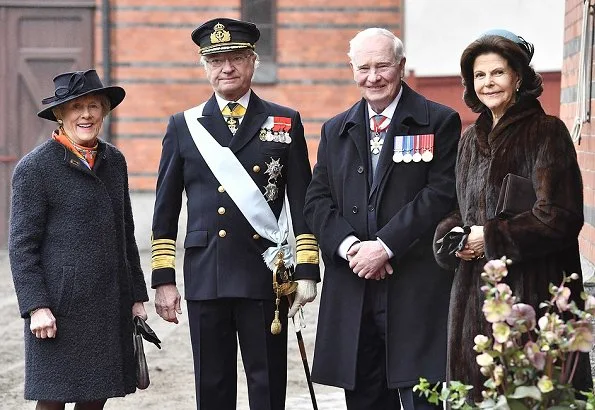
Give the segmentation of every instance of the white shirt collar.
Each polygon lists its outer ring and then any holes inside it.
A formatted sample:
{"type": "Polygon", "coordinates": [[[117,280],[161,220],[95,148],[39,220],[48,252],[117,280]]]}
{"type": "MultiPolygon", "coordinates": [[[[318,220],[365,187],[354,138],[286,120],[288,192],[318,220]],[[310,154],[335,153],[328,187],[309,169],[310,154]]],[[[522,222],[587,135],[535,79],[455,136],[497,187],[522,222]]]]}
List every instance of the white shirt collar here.
{"type": "Polygon", "coordinates": [[[393,117],[396,110],[397,105],[401,97],[403,89],[402,85],[397,95],[393,101],[380,113],[376,113],[372,108],[368,102],[368,114],[370,120],[374,115],[380,114],[392,120],[392,116],[393,117]]]}
{"type": "Polygon", "coordinates": [[[240,104],[245,108],[247,109],[248,107],[249,99],[250,101],[251,90],[247,90],[249,91],[241,97],[241,98],[236,101],[231,101],[223,99],[223,98],[216,93],[215,94],[215,95],[220,111],[230,102],[236,102],[240,104]]]}

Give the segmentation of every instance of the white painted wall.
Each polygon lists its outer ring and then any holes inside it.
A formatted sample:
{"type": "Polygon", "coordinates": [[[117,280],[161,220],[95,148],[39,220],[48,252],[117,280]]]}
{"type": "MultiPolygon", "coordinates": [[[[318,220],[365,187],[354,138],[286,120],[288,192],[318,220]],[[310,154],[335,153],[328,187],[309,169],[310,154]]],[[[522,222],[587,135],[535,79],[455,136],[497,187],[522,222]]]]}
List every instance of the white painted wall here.
{"type": "Polygon", "coordinates": [[[460,73],[459,62],[460,56],[465,47],[485,31],[495,28],[505,29],[513,32],[535,45],[535,52],[532,62],[535,69],[540,72],[559,71],[562,65],[563,49],[565,0],[405,0],[405,30],[404,41],[407,60],[406,69],[414,69],[417,76],[451,75],[460,73]]]}

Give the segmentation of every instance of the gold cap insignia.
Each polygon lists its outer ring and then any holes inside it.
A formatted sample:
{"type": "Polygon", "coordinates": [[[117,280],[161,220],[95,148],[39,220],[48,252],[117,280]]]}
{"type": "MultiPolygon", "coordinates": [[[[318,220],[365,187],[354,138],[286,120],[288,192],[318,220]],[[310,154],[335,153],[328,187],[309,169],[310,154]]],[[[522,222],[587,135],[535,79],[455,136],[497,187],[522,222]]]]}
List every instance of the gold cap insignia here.
{"type": "Polygon", "coordinates": [[[214,27],[214,30],[210,37],[211,44],[213,44],[232,41],[231,40],[231,36],[229,31],[225,30],[225,26],[221,23],[217,23],[214,27]]]}

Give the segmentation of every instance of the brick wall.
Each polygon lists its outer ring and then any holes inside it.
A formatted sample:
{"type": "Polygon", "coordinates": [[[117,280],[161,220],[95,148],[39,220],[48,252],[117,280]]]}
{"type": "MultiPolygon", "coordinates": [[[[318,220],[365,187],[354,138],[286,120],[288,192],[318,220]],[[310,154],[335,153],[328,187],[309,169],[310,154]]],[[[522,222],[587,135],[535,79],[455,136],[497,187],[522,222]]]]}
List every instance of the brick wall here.
{"type": "MultiPolygon", "coordinates": [[[[473,113],[465,104],[463,100],[463,95],[464,89],[459,75],[449,76],[432,76],[417,77],[414,72],[409,71],[406,80],[409,85],[428,99],[444,104],[453,108],[460,114],[462,122],[463,130],[477,119],[477,114],[473,113]]],[[[539,72],[542,76],[544,84],[544,91],[539,99],[544,109],[548,114],[555,115],[559,115],[560,111],[560,84],[561,72],[539,72]]]]}
{"type": "MultiPolygon", "coordinates": [[[[570,130],[573,126],[577,107],[577,94],[576,89],[578,76],[580,41],[580,37],[582,22],[582,14],[583,0],[566,0],[564,44],[564,58],[561,76],[561,93],[560,116],[570,130]]],[[[595,133],[590,121],[583,125],[580,143],[575,145],[582,174],[584,187],[584,200],[585,224],[579,238],[581,254],[584,258],[585,266],[588,270],[586,277],[593,275],[593,265],[595,261],[595,133]]],[[[593,120],[592,114],[589,119],[593,120]]]]}
{"type": "MultiPolygon", "coordinates": [[[[212,92],[198,59],[197,48],[189,37],[192,30],[204,21],[218,17],[240,18],[240,0],[221,1],[216,4],[207,0],[112,0],[111,5],[112,37],[111,45],[112,83],[123,86],[127,92],[126,100],[112,113],[113,141],[126,155],[129,167],[131,189],[135,191],[154,191],[162,137],[165,131],[169,115],[197,104],[209,98],[212,92]]],[[[314,162],[319,136],[320,127],[325,120],[352,105],[360,96],[353,82],[347,56],[348,42],[358,31],[371,26],[385,27],[402,36],[402,0],[376,0],[372,6],[367,0],[299,0],[277,0],[277,83],[269,85],[254,84],[253,88],[260,97],[294,108],[301,112],[310,151],[310,159],[314,162]]],[[[101,69],[101,0],[97,0],[96,67],[101,69]]]]}

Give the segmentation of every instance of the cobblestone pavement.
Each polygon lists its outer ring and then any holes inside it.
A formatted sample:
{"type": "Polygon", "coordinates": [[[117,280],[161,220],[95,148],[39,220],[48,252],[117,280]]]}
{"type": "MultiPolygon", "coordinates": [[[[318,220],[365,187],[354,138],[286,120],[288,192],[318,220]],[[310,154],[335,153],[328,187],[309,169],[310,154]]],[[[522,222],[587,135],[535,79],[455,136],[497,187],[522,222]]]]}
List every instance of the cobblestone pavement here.
{"type": "MultiPolygon", "coordinates": [[[[125,397],[107,400],[106,410],[142,409],[147,410],[190,410],[195,408],[194,378],[189,333],[187,319],[184,312],[178,325],[167,323],[159,318],[154,311],[152,299],[147,305],[150,324],[162,340],[163,349],[159,350],[153,345],[145,344],[146,353],[151,379],[151,384],[148,389],[125,397]]],[[[0,346],[0,408],[4,410],[34,410],[35,403],[23,400],[24,359],[23,346],[23,322],[19,314],[7,257],[6,250],[0,250],[0,335],[2,339],[0,346]]],[[[312,408],[301,360],[294,333],[289,331],[288,350],[288,379],[286,409],[297,410],[306,410],[312,408]]],[[[346,410],[342,389],[314,384],[319,410],[346,410]]],[[[302,332],[311,366],[312,360],[319,298],[306,307],[306,327],[302,332]]],[[[237,410],[249,410],[245,376],[238,356],[238,389],[237,410]]],[[[148,284],[149,283],[150,253],[143,250],[141,257],[148,284]]],[[[588,284],[587,289],[590,293],[595,293],[594,284],[588,284]]],[[[181,272],[181,257],[178,261],[178,272],[181,272]]],[[[152,289],[149,293],[151,299],[154,294],[152,289]]],[[[182,283],[179,290],[183,294],[182,283]]],[[[592,366],[595,370],[592,353],[592,366]]],[[[72,409],[71,405],[66,409],[72,409]]]]}
{"type": "MultiPolygon", "coordinates": [[[[151,380],[151,384],[148,389],[125,397],[107,400],[106,410],[134,409],[155,410],[189,410],[195,408],[194,378],[188,325],[184,305],[182,319],[178,325],[167,323],[159,318],[154,311],[152,299],[147,305],[150,324],[163,342],[161,351],[153,345],[145,344],[146,353],[151,380]]],[[[4,410],[34,410],[35,403],[23,400],[24,355],[23,348],[23,322],[19,315],[6,252],[0,249],[0,326],[2,337],[0,349],[0,407],[4,410]]],[[[289,331],[288,350],[288,379],[286,408],[294,410],[312,409],[302,363],[294,333],[289,331]]],[[[320,385],[314,385],[319,409],[324,410],[345,410],[343,390],[320,385]]],[[[316,301],[305,310],[307,327],[303,331],[303,336],[311,366],[318,308],[316,301]]],[[[238,359],[238,410],[249,410],[245,377],[239,357],[238,359]]],[[[141,253],[144,270],[147,274],[147,283],[149,283],[149,253],[145,251],[141,253]]],[[[178,280],[181,281],[181,258],[179,259],[178,280]]],[[[149,293],[151,298],[155,295],[152,289],[149,293]]]]}

